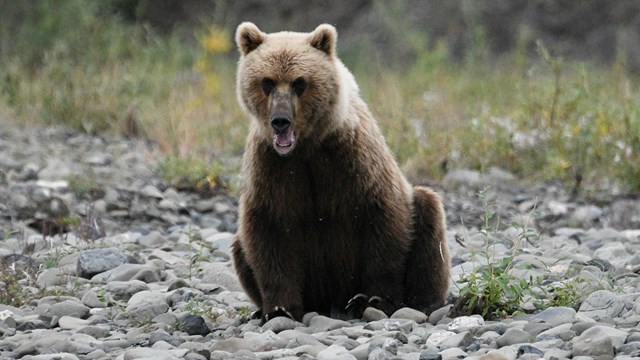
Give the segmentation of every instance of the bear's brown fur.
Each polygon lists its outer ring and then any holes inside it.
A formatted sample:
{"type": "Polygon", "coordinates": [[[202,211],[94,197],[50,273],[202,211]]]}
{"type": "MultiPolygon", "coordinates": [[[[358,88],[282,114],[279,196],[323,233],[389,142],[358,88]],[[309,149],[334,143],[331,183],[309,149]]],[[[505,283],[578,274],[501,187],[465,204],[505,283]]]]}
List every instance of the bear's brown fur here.
{"type": "Polygon", "coordinates": [[[239,102],[252,119],[243,162],[239,227],[232,249],[235,267],[244,288],[266,321],[273,316],[286,315],[299,320],[305,312],[315,311],[332,316],[359,316],[366,306],[373,305],[389,314],[404,305],[427,312],[444,304],[449,282],[449,256],[445,236],[444,212],[438,195],[426,187],[411,187],[399,168],[385,142],[376,122],[361,98],[354,78],[336,56],[337,33],[333,25],[321,25],[310,33],[285,32],[264,34],[253,23],[243,23],[237,28],[236,39],[241,55],[238,68],[237,87],[239,102]]]}

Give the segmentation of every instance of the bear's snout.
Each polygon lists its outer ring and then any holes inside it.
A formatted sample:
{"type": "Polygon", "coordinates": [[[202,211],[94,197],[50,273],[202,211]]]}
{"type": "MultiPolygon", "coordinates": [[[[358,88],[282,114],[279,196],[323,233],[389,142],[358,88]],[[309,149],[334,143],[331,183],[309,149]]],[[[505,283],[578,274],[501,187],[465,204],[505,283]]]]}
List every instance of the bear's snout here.
{"type": "Polygon", "coordinates": [[[271,126],[274,130],[277,135],[284,134],[286,133],[291,124],[291,118],[285,115],[273,115],[270,122],[271,126]]]}

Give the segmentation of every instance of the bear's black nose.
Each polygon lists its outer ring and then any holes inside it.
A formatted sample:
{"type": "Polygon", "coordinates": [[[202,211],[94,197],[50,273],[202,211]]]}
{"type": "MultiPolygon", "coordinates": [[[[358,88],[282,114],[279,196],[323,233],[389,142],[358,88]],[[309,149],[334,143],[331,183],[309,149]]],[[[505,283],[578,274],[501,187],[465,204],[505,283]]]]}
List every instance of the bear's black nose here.
{"type": "Polygon", "coordinates": [[[276,134],[284,134],[291,124],[291,120],[289,118],[281,116],[274,116],[271,120],[271,125],[274,130],[275,130],[276,134]]]}

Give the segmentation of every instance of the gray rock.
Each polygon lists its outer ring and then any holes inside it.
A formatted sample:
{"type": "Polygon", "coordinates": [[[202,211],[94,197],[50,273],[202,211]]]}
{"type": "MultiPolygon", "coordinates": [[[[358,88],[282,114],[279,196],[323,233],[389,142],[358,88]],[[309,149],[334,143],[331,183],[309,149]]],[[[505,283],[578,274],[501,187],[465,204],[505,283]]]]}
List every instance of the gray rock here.
{"type": "Polygon", "coordinates": [[[128,302],[125,310],[128,316],[133,320],[139,322],[145,322],[150,321],[158,315],[167,312],[169,306],[166,301],[166,294],[149,291],[142,291],[133,295],[128,302]]]}
{"type": "Polygon", "coordinates": [[[550,214],[554,216],[562,216],[568,213],[568,208],[567,204],[558,201],[550,200],[546,205],[547,208],[550,214]]]}
{"type": "Polygon", "coordinates": [[[243,289],[239,282],[237,276],[233,270],[224,265],[211,263],[200,263],[200,266],[203,272],[202,282],[219,285],[231,291],[243,291],[243,289]]]}
{"type": "Polygon", "coordinates": [[[151,283],[160,282],[161,280],[160,275],[157,270],[151,269],[145,268],[147,269],[141,269],[130,279],[133,280],[138,280],[142,281],[146,283],[151,283]]]}
{"type": "Polygon", "coordinates": [[[78,258],[77,269],[77,273],[79,277],[90,278],[97,274],[113,269],[127,262],[127,256],[118,249],[114,247],[110,248],[100,249],[83,250],[78,258]]]}
{"type": "Polygon", "coordinates": [[[631,199],[623,199],[614,202],[610,208],[611,215],[610,216],[611,227],[622,229],[636,229],[640,228],[640,205],[637,200],[631,199]]]}
{"type": "Polygon", "coordinates": [[[253,349],[264,349],[270,347],[275,347],[276,343],[286,344],[287,342],[272,331],[265,331],[260,333],[252,332],[248,332],[244,334],[244,337],[249,343],[253,349]]]}
{"type": "Polygon", "coordinates": [[[640,358],[640,342],[636,341],[637,342],[629,342],[620,346],[616,348],[616,352],[617,356],[625,355],[631,357],[636,358],[640,358]]]}
{"type": "Polygon", "coordinates": [[[398,310],[391,315],[391,319],[407,319],[412,320],[419,324],[426,322],[428,318],[427,315],[417,310],[411,308],[405,307],[398,310]]]}
{"type": "Polygon", "coordinates": [[[207,326],[204,320],[201,316],[197,315],[188,315],[181,321],[182,325],[182,331],[190,335],[198,335],[205,336],[210,333],[210,329],[207,326]]]}
{"type": "Polygon", "coordinates": [[[411,333],[414,327],[415,323],[414,321],[406,319],[385,319],[371,322],[365,325],[364,329],[366,330],[381,331],[379,330],[390,331],[399,331],[405,334],[411,333]]]}
{"type": "Polygon", "coordinates": [[[66,300],[52,305],[49,310],[50,314],[51,314],[60,318],[64,316],[69,316],[79,318],[84,318],[88,314],[90,309],[82,303],[74,301],[66,300]]]}
{"type": "Polygon", "coordinates": [[[82,303],[86,306],[90,308],[105,308],[109,305],[107,301],[101,301],[97,294],[95,290],[91,289],[84,293],[81,299],[82,303]]]}
{"type": "Polygon", "coordinates": [[[473,315],[471,316],[462,316],[454,318],[450,325],[449,324],[450,329],[455,330],[465,330],[485,325],[484,319],[479,315],[473,315]]]}
{"type": "Polygon", "coordinates": [[[313,332],[320,332],[329,331],[337,329],[344,327],[349,327],[352,325],[347,322],[340,320],[330,318],[322,315],[318,315],[311,318],[309,323],[309,327],[311,328],[313,332]]]}
{"type": "Polygon", "coordinates": [[[574,356],[592,356],[594,357],[603,355],[614,357],[614,349],[622,345],[628,335],[627,332],[604,326],[594,326],[584,331],[583,333],[572,340],[573,350],[574,356]]]}
{"type": "Polygon", "coordinates": [[[286,317],[277,317],[272,319],[263,325],[263,330],[270,330],[275,333],[279,333],[285,330],[290,330],[302,325],[294,320],[290,319],[286,317]]]}
{"type": "Polygon", "coordinates": [[[452,306],[453,305],[447,305],[445,306],[435,310],[430,314],[428,318],[428,322],[433,325],[435,325],[441,321],[445,316],[447,316],[452,306]]]}
{"type": "Polygon", "coordinates": [[[160,350],[142,347],[138,347],[140,348],[135,348],[125,351],[123,356],[123,360],[149,359],[164,360],[176,360],[181,358],[189,352],[185,349],[173,350],[160,350]]]}
{"type": "Polygon", "coordinates": [[[496,339],[496,343],[499,348],[510,345],[528,343],[532,340],[532,336],[526,331],[515,328],[511,328],[506,331],[503,335],[496,339]]]}
{"type": "Polygon", "coordinates": [[[543,322],[548,324],[553,327],[559,325],[566,323],[572,323],[577,312],[572,308],[566,307],[550,307],[535,315],[531,317],[530,322],[543,322]]]}
{"type": "Polygon", "coordinates": [[[436,330],[428,336],[426,343],[427,345],[437,347],[439,348],[443,342],[457,335],[456,333],[451,331],[445,330],[436,330]]]}
{"type": "MultiPolygon", "coordinates": [[[[464,359],[468,358],[468,354],[464,351],[458,348],[448,348],[450,349],[445,349],[443,350],[439,353],[441,357],[442,360],[464,359]]],[[[499,359],[502,360],[504,359],[499,359]]]]}
{"type": "Polygon", "coordinates": [[[146,197],[158,199],[163,199],[163,195],[155,186],[151,185],[146,185],[140,190],[140,194],[146,197]]]}
{"type": "Polygon", "coordinates": [[[210,350],[212,354],[212,359],[215,352],[222,352],[227,354],[236,353],[241,350],[246,350],[253,351],[254,347],[249,341],[243,338],[230,337],[230,338],[221,340],[214,342],[210,350]]]}
{"type": "Polygon", "coordinates": [[[148,234],[142,236],[138,239],[138,243],[142,246],[149,248],[158,248],[162,246],[167,243],[167,239],[163,235],[157,231],[153,231],[148,234]]]}
{"type": "Polygon", "coordinates": [[[88,326],[91,323],[87,320],[81,319],[76,317],[68,316],[61,316],[58,321],[58,325],[61,329],[72,330],[77,330],[88,326]]]}
{"type": "Polygon", "coordinates": [[[226,232],[215,233],[210,235],[206,238],[203,238],[205,242],[210,244],[216,249],[218,249],[227,253],[230,253],[230,249],[234,235],[234,234],[226,232]]]}
{"type": "Polygon", "coordinates": [[[86,163],[97,166],[106,166],[110,164],[111,164],[112,160],[113,160],[111,154],[107,154],[102,152],[95,152],[97,153],[88,154],[85,158],[86,163]]]}
{"type": "Polygon", "coordinates": [[[64,352],[66,353],[40,354],[42,355],[29,355],[22,358],[22,359],[27,360],[79,360],[79,358],[75,355],[70,353],[64,352]]]}
{"type": "Polygon", "coordinates": [[[152,332],[149,336],[149,345],[152,346],[158,342],[163,341],[175,347],[179,347],[185,340],[179,337],[171,335],[163,330],[159,330],[152,332]]]}
{"type": "Polygon", "coordinates": [[[530,354],[536,356],[537,358],[541,358],[544,356],[544,352],[540,349],[533,345],[529,344],[523,344],[525,345],[521,345],[518,349],[518,357],[521,357],[525,355],[530,354]]]}
{"type": "Polygon", "coordinates": [[[388,319],[388,316],[382,311],[373,307],[368,307],[364,310],[363,315],[363,320],[367,322],[383,320],[384,319],[388,319]]]}
{"type": "Polygon", "coordinates": [[[579,314],[597,320],[617,317],[621,313],[624,308],[625,304],[624,300],[618,298],[616,294],[610,291],[604,290],[598,290],[589,295],[582,303],[579,309],[579,314]]]}
{"type": "Polygon", "coordinates": [[[177,303],[178,304],[182,302],[187,302],[197,296],[203,293],[197,290],[194,290],[188,287],[181,287],[167,294],[166,301],[171,307],[175,307],[177,303]]]}
{"type": "Polygon", "coordinates": [[[63,273],[60,269],[56,268],[51,268],[44,271],[38,275],[36,282],[37,285],[43,288],[47,288],[49,287],[65,285],[69,277],[63,273]]]}
{"type": "Polygon", "coordinates": [[[110,333],[110,330],[108,326],[101,325],[99,326],[89,325],[91,326],[86,326],[81,328],[77,330],[78,333],[85,334],[91,336],[96,339],[100,339],[108,337],[110,333]]]}
{"type": "Polygon", "coordinates": [[[536,337],[536,336],[544,331],[548,330],[552,328],[552,325],[543,322],[539,323],[529,321],[524,327],[523,330],[530,334],[532,337],[536,337]]]}
{"type": "Polygon", "coordinates": [[[332,345],[327,348],[321,351],[317,355],[317,360],[358,360],[351,354],[343,347],[335,345],[332,345]]]}
{"type": "Polygon", "coordinates": [[[148,265],[131,264],[127,263],[118,266],[112,269],[98,274],[92,277],[91,281],[95,283],[105,283],[113,281],[128,281],[132,279],[140,270],[147,269],[151,269],[155,271],[159,270],[155,269],[148,265]]]}
{"type": "Polygon", "coordinates": [[[579,222],[585,224],[589,224],[597,220],[601,217],[603,212],[602,209],[594,205],[585,205],[587,206],[582,206],[576,209],[573,214],[572,217],[579,222]]]}
{"type": "Polygon", "coordinates": [[[454,169],[447,172],[447,173],[443,181],[447,183],[470,186],[471,187],[477,187],[482,186],[487,184],[482,182],[481,173],[476,171],[469,170],[463,169],[454,169]]]}
{"type": "Polygon", "coordinates": [[[90,336],[83,334],[71,334],[67,332],[56,333],[52,331],[38,332],[38,336],[31,337],[28,341],[24,341],[14,350],[14,354],[19,358],[25,355],[32,354],[67,353],[80,354],[87,354],[94,350],[96,340],[90,336]]]}
{"type": "Polygon", "coordinates": [[[575,331],[571,330],[572,324],[566,323],[567,324],[562,324],[554,327],[548,330],[542,332],[536,336],[536,342],[547,340],[562,339],[560,340],[566,341],[571,340],[575,335],[575,331]]]}
{"type": "Polygon", "coordinates": [[[162,210],[169,211],[173,211],[173,212],[177,211],[180,207],[175,201],[168,199],[162,199],[158,204],[158,208],[162,210]]]}
{"type": "Polygon", "coordinates": [[[178,278],[179,279],[175,279],[170,282],[167,291],[169,292],[177,289],[184,288],[189,288],[189,284],[186,281],[186,280],[178,278]]]}
{"type": "Polygon", "coordinates": [[[44,180],[52,180],[52,181],[65,179],[70,177],[73,173],[75,169],[73,169],[69,162],[56,158],[49,158],[46,163],[45,167],[38,172],[38,178],[44,180]]]}
{"type": "Polygon", "coordinates": [[[209,356],[205,356],[198,353],[193,353],[193,352],[185,355],[184,359],[187,360],[209,360],[210,357],[209,356]]]}
{"type": "Polygon", "coordinates": [[[468,331],[464,331],[464,332],[451,336],[446,339],[440,344],[440,348],[444,350],[444,349],[457,348],[465,348],[474,342],[474,338],[468,331]]]}
{"type": "Polygon", "coordinates": [[[422,350],[419,355],[419,360],[442,360],[442,356],[439,353],[438,349],[435,347],[431,346],[427,346],[426,349],[422,350]]]}
{"type": "Polygon", "coordinates": [[[139,292],[149,290],[149,286],[145,283],[139,280],[133,280],[129,281],[112,281],[108,282],[105,286],[105,290],[112,295],[114,299],[119,300],[123,300],[127,301],[135,294],[139,292]]]}

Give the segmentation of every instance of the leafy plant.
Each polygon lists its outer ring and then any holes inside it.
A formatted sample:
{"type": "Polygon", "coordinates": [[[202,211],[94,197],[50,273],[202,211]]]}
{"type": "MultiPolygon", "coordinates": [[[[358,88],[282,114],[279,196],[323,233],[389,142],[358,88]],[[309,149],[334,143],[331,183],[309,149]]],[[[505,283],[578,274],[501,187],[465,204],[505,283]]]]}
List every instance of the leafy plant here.
{"type": "Polygon", "coordinates": [[[221,166],[218,164],[208,164],[203,158],[192,156],[184,157],[169,155],[162,160],[159,165],[160,176],[169,184],[179,189],[187,189],[200,192],[208,192],[224,184],[220,178],[221,166]]]}
{"type": "Polygon", "coordinates": [[[577,309],[586,295],[582,286],[581,286],[585,281],[579,278],[574,278],[576,279],[567,280],[542,287],[547,295],[549,296],[542,302],[544,307],[553,307],[558,306],[571,307],[577,309]]]}
{"type": "Polygon", "coordinates": [[[30,283],[34,282],[33,276],[23,271],[18,271],[14,268],[2,264],[2,270],[0,273],[0,304],[10,305],[18,308],[32,299],[32,294],[25,285],[25,282],[30,283]]]}
{"type": "Polygon", "coordinates": [[[498,258],[492,243],[492,234],[497,233],[500,227],[500,219],[494,219],[495,213],[488,202],[487,193],[488,187],[478,192],[478,196],[483,202],[482,216],[483,224],[479,232],[484,238],[484,247],[478,252],[483,260],[482,264],[475,264],[471,272],[462,277],[464,284],[460,289],[459,296],[452,310],[454,315],[479,314],[488,319],[493,319],[509,316],[523,311],[524,302],[531,301],[535,309],[544,309],[549,307],[562,306],[577,308],[581,303],[585,294],[602,287],[599,283],[594,284],[588,283],[576,273],[567,272],[555,281],[551,282],[543,276],[523,278],[512,271],[516,265],[514,261],[517,255],[521,253],[526,244],[535,244],[539,239],[539,235],[531,225],[536,212],[535,207],[522,223],[512,223],[511,227],[519,230],[512,240],[511,250],[508,255],[498,258]]]}
{"type": "Polygon", "coordinates": [[[203,301],[192,298],[187,302],[185,309],[187,311],[193,315],[197,315],[208,318],[211,322],[216,322],[219,317],[223,312],[221,313],[219,309],[212,306],[203,302],[203,301]]]}
{"type": "Polygon", "coordinates": [[[532,279],[521,279],[510,272],[514,264],[513,259],[521,250],[523,243],[534,240],[535,234],[529,226],[529,220],[524,224],[516,237],[513,241],[511,254],[500,259],[496,259],[496,255],[491,245],[490,234],[493,230],[498,230],[500,223],[499,219],[494,219],[496,212],[490,209],[487,195],[488,187],[478,192],[478,197],[483,201],[483,208],[482,212],[483,222],[480,232],[485,239],[484,246],[480,253],[484,258],[486,265],[479,267],[465,277],[466,284],[460,289],[460,297],[454,308],[454,313],[469,314],[474,313],[479,314],[486,318],[495,318],[513,314],[521,309],[521,304],[525,296],[530,294],[532,279]]]}
{"type": "Polygon", "coordinates": [[[247,321],[251,319],[252,315],[253,315],[250,307],[246,306],[245,306],[238,308],[237,311],[243,321],[247,321]]]}
{"type": "Polygon", "coordinates": [[[207,257],[203,255],[202,251],[197,251],[194,249],[197,244],[200,250],[206,247],[206,245],[203,239],[198,235],[196,227],[195,229],[190,223],[184,233],[188,237],[189,253],[189,257],[188,274],[189,280],[196,276],[196,274],[201,272],[202,270],[199,265],[200,262],[207,260],[207,257]]]}

